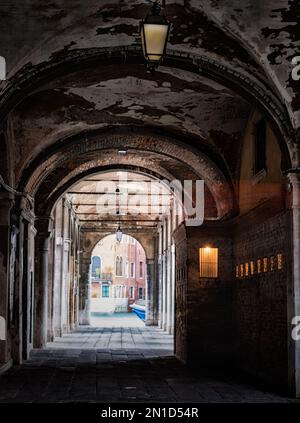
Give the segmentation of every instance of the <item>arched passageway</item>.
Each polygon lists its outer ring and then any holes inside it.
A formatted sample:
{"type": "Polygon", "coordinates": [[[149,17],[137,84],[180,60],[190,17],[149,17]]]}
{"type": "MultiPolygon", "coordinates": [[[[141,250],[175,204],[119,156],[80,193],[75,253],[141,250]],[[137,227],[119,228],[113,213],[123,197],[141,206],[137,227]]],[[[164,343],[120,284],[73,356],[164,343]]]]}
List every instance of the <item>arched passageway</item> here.
{"type": "MultiPolygon", "coordinates": [[[[41,327],[40,338],[41,346],[54,339],[81,325],[90,325],[97,313],[129,312],[132,304],[137,302],[139,307],[144,307],[146,326],[157,326],[170,334],[174,334],[175,290],[175,248],[172,234],[172,230],[182,217],[181,203],[176,199],[176,194],[167,184],[150,175],[119,170],[107,171],[86,177],[71,187],[65,195],[56,203],[52,213],[54,234],[48,242],[52,244],[48,251],[48,281],[47,300],[42,303],[47,312],[41,306],[41,314],[47,314],[50,325],[45,339],[45,331],[41,327]],[[55,263],[55,271],[49,272],[49,263],[55,263]],[[65,238],[65,245],[60,241],[65,238]]],[[[45,290],[39,294],[45,296],[45,290]]]]}
{"type": "MultiPolygon", "coordinates": [[[[146,328],[156,327],[167,336],[174,336],[174,355],[188,366],[202,371],[230,369],[262,386],[294,396],[300,396],[300,344],[292,335],[296,317],[300,315],[299,286],[300,215],[299,210],[299,89],[291,79],[286,44],[291,50],[295,40],[293,24],[279,31],[277,20],[292,19],[293,1],[272,12],[274,2],[266,1],[259,20],[253,14],[251,0],[247,0],[246,15],[251,17],[250,30],[243,12],[227,1],[222,14],[216,2],[195,2],[176,0],[167,6],[166,13],[174,22],[165,61],[153,75],[146,72],[140,46],[136,44],[135,33],[146,6],[142,0],[131,0],[125,7],[119,2],[78,5],[82,15],[80,20],[72,8],[67,12],[68,26],[64,20],[65,13],[52,13],[58,29],[56,34],[49,18],[44,19],[45,37],[30,50],[16,37],[16,55],[0,93],[0,176],[0,321],[0,365],[3,370],[30,358],[55,340],[83,330],[90,324],[91,296],[91,277],[96,279],[103,260],[92,260],[92,253],[99,240],[115,234],[118,229],[137,240],[145,251],[145,284],[146,328]],[[273,39],[274,31],[289,39],[279,44],[273,39]]],[[[33,40],[41,27],[29,10],[29,17],[38,25],[27,36],[33,40]]],[[[114,268],[120,274],[125,264],[119,255],[114,268]]],[[[34,9],[36,1],[26,2],[34,9]]],[[[7,9],[7,19],[13,19],[7,9]]]]}

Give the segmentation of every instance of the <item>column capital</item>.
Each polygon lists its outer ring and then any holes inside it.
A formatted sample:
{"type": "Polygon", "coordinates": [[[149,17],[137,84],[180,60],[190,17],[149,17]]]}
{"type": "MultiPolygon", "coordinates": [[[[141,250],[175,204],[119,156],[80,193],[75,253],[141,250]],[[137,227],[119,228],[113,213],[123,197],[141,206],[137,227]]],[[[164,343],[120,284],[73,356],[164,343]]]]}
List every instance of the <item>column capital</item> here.
{"type": "Polygon", "coordinates": [[[286,176],[290,183],[291,183],[292,187],[296,186],[300,186],[300,169],[292,169],[286,173],[286,176]]]}
{"type": "Polygon", "coordinates": [[[300,174],[299,169],[295,169],[286,173],[286,175],[289,181],[292,201],[291,207],[294,209],[299,209],[300,207],[300,174]]]}
{"type": "Polygon", "coordinates": [[[34,226],[37,232],[36,234],[36,238],[41,240],[43,244],[43,250],[46,250],[48,247],[48,243],[44,243],[44,241],[48,240],[52,237],[53,233],[53,218],[48,216],[49,217],[36,217],[34,222],[34,226]]]}
{"type": "Polygon", "coordinates": [[[33,211],[25,209],[26,210],[22,209],[21,212],[21,217],[29,223],[33,225],[34,227],[36,217],[35,216],[33,212],[33,211]]]}

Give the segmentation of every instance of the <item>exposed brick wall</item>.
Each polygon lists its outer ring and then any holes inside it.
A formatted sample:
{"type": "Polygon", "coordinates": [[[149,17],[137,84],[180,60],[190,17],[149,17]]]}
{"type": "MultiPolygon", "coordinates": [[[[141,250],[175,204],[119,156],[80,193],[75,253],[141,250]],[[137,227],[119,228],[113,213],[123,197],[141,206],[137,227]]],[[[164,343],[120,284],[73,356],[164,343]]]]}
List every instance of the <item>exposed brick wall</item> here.
{"type": "MultiPolygon", "coordinates": [[[[183,237],[175,236],[176,244],[176,252],[177,272],[184,267],[184,260],[187,260],[186,274],[176,279],[176,354],[184,358],[189,365],[201,367],[223,365],[233,356],[232,349],[233,343],[232,336],[233,332],[232,327],[232,248],[230,236],[225,231],[209,225],[208,227],[194,228],[186,228],[187,241],[183,237]],[[199,279],[199,248],[207,244],[219,248],[219,274],[217,279],[199,279]],[[186,351],[182,351],[185,345],[186,351]]],[[[182,227],[180,230],[182,235],[182,227]]]]}
{"type": "Polygon", "coordinates": [[[177,357],[186,363],[187,357],[187,246],[186,231],[183,224],[174,232],[174,238],[176,246],[176,265],[175,288],[175,298],[176,296],[175,305],[175,332],[174,336],[175,340],[175,352],[177,357]]]}
{"type": "Polygon", "coordinates": [[[231,268],[232,258],[232,245],[230,235],[223,226],[222,230],[216,225],[205,225],[200,228],[187,228],[188,240],[187,246],[188,256],[188,287],[187,291],[188,299],[188,313],[187,317],[188,323],[188,360],[192,365],[203,366],[223,366],[232,356],[232,349],[233,345],[232,334],[232,272],[231,268]],[[210,278],[206,279],[199,277],[199,248],[207,245],[218,248],[218,277],[215,279],[210,278]]]}
{"type": "Polygon", "coordinates": [[[282,212],[273,217],[265,219],[255,224],[251,221],[235,226],[234,243],[234,266],[249,262],[254,260],[254,275],[249,270],[249,275],[242,278],[235,278],[234,289],[234,298],[237,363],[238,367],[265,384],[270,385],[275,388],[274,383],[282,388],[287,385],[287,366],[288,362],[287,349],[287,281],[289,276],[290,250],[290,240],[289,236],[290,224],[288,212],[282,212]],[[257,260],[259,259],[268,258],[268,268],[266,272],[262,269],[259,275],[257,269],[257,260]],[[278,252],[283,255],[282,269],[278,270],[277,256],[278,252]],[[275,257],[275,265],[272,271],[270,257],[275,257]]]}

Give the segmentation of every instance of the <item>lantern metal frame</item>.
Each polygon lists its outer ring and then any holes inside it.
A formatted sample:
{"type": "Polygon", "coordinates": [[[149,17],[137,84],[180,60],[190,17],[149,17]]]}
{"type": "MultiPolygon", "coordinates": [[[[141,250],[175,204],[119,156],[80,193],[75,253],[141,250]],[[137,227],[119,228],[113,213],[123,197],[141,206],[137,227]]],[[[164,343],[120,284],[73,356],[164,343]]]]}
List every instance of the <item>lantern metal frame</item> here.
{"type": "Polygon", "coordinates": [[[158,1],[154,1],[150,10],[146,17],[141,21],[140,26],[140,30],[142,46],[147,68],[152,72],[160,65],[164,58],[166,54],[167,47],[171,25],[171,24],[167,19],[165,15],[161,13],[162,9],[158,1]],[[162,25],[168,27],[164,46],[163,51],[161,55],[156,53],[148,53],[147,49],[147,45],[145,31],[145,24],[156,25],[162,25]],[[160,60],[151,60],[151,56],[160,56],[160,60]]]}

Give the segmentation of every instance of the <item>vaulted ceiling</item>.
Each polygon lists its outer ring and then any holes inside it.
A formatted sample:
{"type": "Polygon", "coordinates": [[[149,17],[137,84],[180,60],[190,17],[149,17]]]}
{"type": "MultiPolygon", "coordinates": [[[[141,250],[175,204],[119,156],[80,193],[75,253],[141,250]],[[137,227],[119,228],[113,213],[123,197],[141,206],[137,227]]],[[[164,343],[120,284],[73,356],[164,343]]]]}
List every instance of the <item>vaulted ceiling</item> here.
{"type": "MultiPolygon", "coordinates": [[[[128,162],[140,152],[140,166],[148,160],[148,167],[177,176],[195,178],[200,175],[209,179],[209,172],[217,165],[223,178],[233,181],[238,179],[242,143],[247,122],[253,111],[264,103],[270,110],[270,117],[286,129],[287,141],[294,142],[292,130],[300,126],[299,84],[291,79],[291,61],[299,45],[299,9],[296,0],[218,0],[167,0],[166,15],[172,23],[167,60],[154,75],[147,73],[140,59],[135,58],[141,55],[138,34],[139,23],[149,10],[149,3],[143,0],[107,0],[65,1],[29,0],[22,2],[12,0],[0,2],[1,26],[0,54],[6,58],[9,78],[0,85],[0,117],[8,114],[15,181],[26,187],[25,179],[32,172],[34,163],[45,171],[36,171],[36,179],[54,188],[60,171],[62,180],[78,166],[85,166],[82,154],[86,155],[85,171],[101,161],[107,167],[109,160],[117,166],[117,151],[113,154],[109,146],[109,135],[101,153],[80,151],[80,139],[84,142],[97,131],[128,127],[135,133],[140,130],[145,134],[127,157],[128,162]],[[148,140],[154,145],[154,133],[171,138],[183,143],[186,152],[163,151],[147,152],[147,129],[151,135],[148,140]],[[77,137],[77,148],[81,156],[76,158],[71,149],[62,165],[57,148],[68,144],[73,137],[77,137]],[[200,170],[191,164],[190,151],[199,156],[200,170]],[[100,63],[96,58],[102,54],[100,63]]],[[[122,138],[119,138],[117,149],[121,147],[122,138]]]]}

